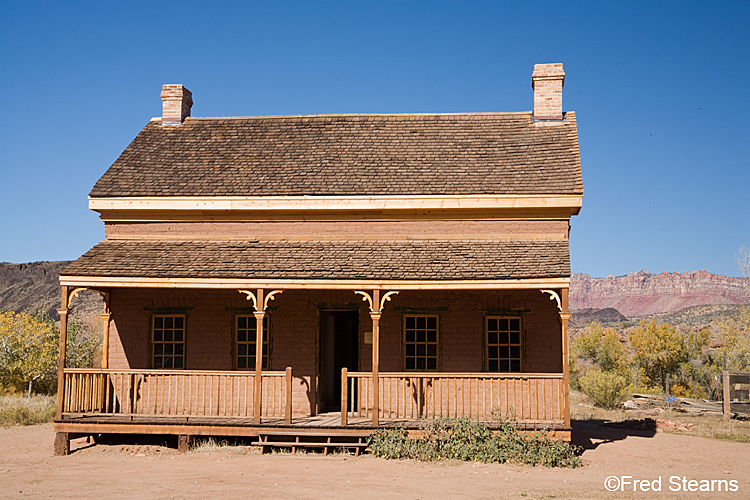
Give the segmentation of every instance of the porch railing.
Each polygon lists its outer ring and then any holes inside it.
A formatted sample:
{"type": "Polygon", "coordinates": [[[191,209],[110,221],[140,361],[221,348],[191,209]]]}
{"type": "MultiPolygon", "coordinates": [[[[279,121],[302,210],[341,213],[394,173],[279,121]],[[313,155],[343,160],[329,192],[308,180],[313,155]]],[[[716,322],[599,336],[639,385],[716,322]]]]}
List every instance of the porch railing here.
{"type": "MultiPolygon", "coordinates": [[[[64,415],[95,413],[107,415],[129,415],[210,417],[233,417],[252,418],[254,414],[254,372],[216,371],[77,369],[64,369],[64,398],[62,411],[64,415]]],[[[262,372],[261,415],[268,417],[284,417],[288,422],[291,417],[291,367],[284,371],[262,372]]]]}
{"type": "MultiPolygon", "coordinates": [[[[551,422],[559,423],[564,421],[564,394],[563,374],[522,373],[518,374],[466,373],[379,373],[379,419],[408,419],[426,417],[454,417],[465,416],[482,420],[489,420],[505,417],[516,421],[551,422]]],[[[346,421],[347,416],[372,418],[373,405],[372,374],[368,372],[347,372],[345,368],[342,372],[342,408],[347,408],[346,414],[342,413],[342,424],[346,421]]]]}

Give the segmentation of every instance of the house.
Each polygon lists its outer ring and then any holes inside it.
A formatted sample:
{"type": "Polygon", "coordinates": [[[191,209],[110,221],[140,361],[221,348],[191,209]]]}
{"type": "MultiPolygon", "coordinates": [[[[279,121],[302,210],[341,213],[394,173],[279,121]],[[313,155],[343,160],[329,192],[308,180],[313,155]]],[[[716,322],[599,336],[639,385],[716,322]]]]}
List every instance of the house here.
{"type": "Polygon", "coordinates": [[[89,207],[101,215],[107,238],[59,273],[62,290],[59,386],[55,428],[57,453],[67,453],[70,436],[106,433],[152,433],[179,435],[181,446],[197,435],[256,436],[266,432],[320,431],[334,435],[368,431],[397,422],[409,426],[424,416],[468,416],[488,421],[496,414],[511,415],[522,429],[547,429],[569,439],[567,339],[570,217],[579,213],[583,195],[575,115],[562,109],[563,64],[538,64],[532,74],[533,112],[378,115],[374,114],[208,118],[191,118],[192,94],[182,85],[162,86],[163,115],[150,121],[96,184],[89,195],[89,207]],[[105,299],[102,369],[65,368],[66,324],[72,298],[82,289],[97,290],[105,299]]]}

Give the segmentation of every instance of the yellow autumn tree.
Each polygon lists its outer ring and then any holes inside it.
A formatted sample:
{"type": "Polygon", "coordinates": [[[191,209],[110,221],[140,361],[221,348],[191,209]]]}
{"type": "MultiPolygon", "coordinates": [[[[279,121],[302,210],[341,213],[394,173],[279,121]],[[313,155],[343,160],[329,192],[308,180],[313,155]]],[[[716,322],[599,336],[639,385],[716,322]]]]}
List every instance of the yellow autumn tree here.
{"type": "Polygon", "coordinates": [[[52,321],[41,316],[27,313],[0,312],[0,376],[8,383],[12,385],[22,383],[28,387],[28,394],[30,398],[33,384],[46,378],[54,377],[56,373],[57,360],[59,345],[59,332],[52,321]]]}
{"type": "Polygon", "coordinates": [[[684,339],[674,327],[665,323],[659,324],[652,318],[649,322],[642,320],[640,324],[630,332],[628,336],[632,355],[632,361],[636,368],[647,378],[647,382],[660,385],[665,391],[668,376],[675,374],[686,357],[686,351],[684,339]]]}
{"type": "Polygon", "coordinates": [[[737,316],[719,322],[714,326],[718,332],[718,339],[721,346],[719,352],[726,353],[727,361],[727,368],[733,370],[750,370],[750,307],[743,307],[737,316]]]}

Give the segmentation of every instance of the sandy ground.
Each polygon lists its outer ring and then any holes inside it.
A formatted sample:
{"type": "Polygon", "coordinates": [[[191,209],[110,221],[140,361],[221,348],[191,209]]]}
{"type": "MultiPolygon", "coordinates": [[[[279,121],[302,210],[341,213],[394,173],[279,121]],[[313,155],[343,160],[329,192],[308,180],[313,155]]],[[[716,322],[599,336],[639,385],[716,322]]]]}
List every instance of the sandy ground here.
{"type": "Polygon", "coordinates": [[[750,444],[732,442],[665,433],[618,429],[589,424],[574,424],[575,440],[586,448],[583,454],[584,467],[576,470],[474,463],[443,463],[429,464],[410,461],[388,461],[370,456],[279,454],[261,455],[240,450],[180,453],[173,449],[152,445],[87,445],[84,439],[71,442],[73,453],[65,458],[52,456],[53,428],[48,425],[0,428],[0,498],[69,498],[160,499],[167,498],[318,499],[468,499],[689,498],[750,498],[750,444]],[[653,481],[661,477],[661,492],[633,491],[630,484],[623,491],[607,492],[604,482],[608,476],[631,476],[635,479],[653,481]],[[736,481],[737,492],[682,491],[683,479],[736,481]],[[677,486],[669,480],[676,477],[681,491],[669,491],[677,486]]]}

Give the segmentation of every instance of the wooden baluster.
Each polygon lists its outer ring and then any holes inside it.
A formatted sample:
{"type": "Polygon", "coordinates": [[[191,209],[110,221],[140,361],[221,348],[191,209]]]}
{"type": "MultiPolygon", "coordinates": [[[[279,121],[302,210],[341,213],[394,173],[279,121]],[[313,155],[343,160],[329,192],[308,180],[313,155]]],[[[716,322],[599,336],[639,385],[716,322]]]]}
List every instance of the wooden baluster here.
{"type": "Polygon", "coordinates": [[[347,426],[347,413],[348,385],[348,371],[346,367],[343,367],[341,373],[341,417],[340,421],[342,426],[347,426]]]}

